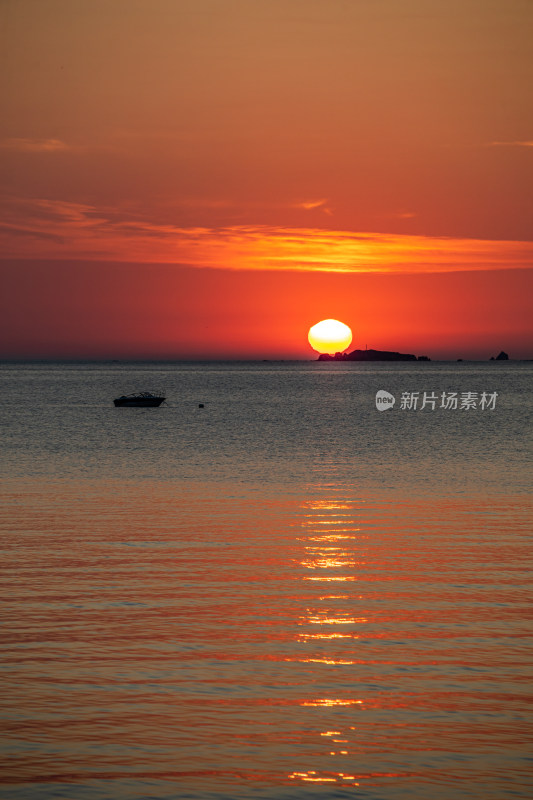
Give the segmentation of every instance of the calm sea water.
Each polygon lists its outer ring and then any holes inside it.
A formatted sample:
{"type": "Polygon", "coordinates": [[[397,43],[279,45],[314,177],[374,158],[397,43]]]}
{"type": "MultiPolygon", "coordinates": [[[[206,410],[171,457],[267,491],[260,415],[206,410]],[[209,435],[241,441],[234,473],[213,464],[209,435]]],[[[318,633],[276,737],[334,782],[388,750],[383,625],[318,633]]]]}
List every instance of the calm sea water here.
{"type": "Polygon", "coordinates": [[[228,364],[5,364],[2,369],[1,460],[2,654],[0,675],[2,732],[0,794],[11,800],[66,798],[73,800],[363,798],[367,800],[422,800],[530,798],[533,792],[531,749],[531,397],[533,364],[353,364],[313,363],[228,364]],[[168,404],[158,409],[115,409],[111,400],[120,393],[164,389],[168,404]],[[478,408],[439,408],[442,392],[477,393],[478,408]],[[403,391],[436,394],[436,408],[401,409],[403,391]],[[393,410],[377,412],[374,394],[384,388],[397,398],[393,410]],[[481,393],[497,393],[495,409],[479,409],[481,393]]]}

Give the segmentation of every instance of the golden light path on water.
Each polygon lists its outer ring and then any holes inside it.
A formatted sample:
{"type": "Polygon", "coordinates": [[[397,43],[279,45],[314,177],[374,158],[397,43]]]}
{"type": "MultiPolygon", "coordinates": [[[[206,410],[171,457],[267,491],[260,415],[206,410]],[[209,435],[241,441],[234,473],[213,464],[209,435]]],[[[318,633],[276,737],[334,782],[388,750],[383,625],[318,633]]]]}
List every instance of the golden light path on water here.
{"type": "MultiPolygon", "coordinates": [[[[303,506],[303,517],[301,525],[307,535],[299,537],[306,555],[299,563],[304,569],[325,571],[319,576],[302,576],[302,580],[311,580],[329,583],[355,580],[354,573],[366,562],[353,559],[354,552],[360,549],[353,546],[365,539],[355,521],[354,505],[327,500],[308,501],[303,506]],[[351,572],[346,575],[337,575],[330,570],[347,569],[351,572]]],[[[368,618],[351,616],[341,609],[331,614],[331,601],[350,601],[350,595],[327,594],[319,596],[318,601],[327,605],[322,609],[307,609],[307,615],[300,622],[301,626],[317,625],[328,626],[320,633],[303,632],[298,634],[300,640],[305,643],[312,640],[357,639],[359,635],[354,632],[343,634],[333,633],[330,625],[361,625],[368,622],[368,618]]],[[[356,787],[360,785],[355,776],[340,770],[318,773],[315,769],[290,773],[289,778],[307,783],[337,783],[356,787]]],[[[331,708],[363,705],[363,699],[327,697],[301,701],[303,707],[331,708]]],[[[318,663],[331,666],[350,666],[357,663],[354,659],[323,657],[300,658],[303,663],[318,663]]],[[[342,730],[320,732],[320,736],[327,738],[328,745],[349,744],[349,739],[331,738],[342,736],[342,730]]],[[[324,754],[331,757],[348,755],[348,749],[325,749],[324,754]]]]}

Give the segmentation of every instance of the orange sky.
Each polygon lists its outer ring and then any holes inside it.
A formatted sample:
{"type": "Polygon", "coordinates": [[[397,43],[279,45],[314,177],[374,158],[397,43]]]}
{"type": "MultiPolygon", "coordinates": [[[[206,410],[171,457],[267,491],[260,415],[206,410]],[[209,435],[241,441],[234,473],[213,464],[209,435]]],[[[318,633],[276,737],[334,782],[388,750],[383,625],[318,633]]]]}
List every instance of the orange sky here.
{"type": "Polygon", "coordinates": [[[529,92],[533,81],[533,5],[525,0],[352,0],[76,0],[6,0],[1,6],[0,133],[0,356],[312,357],[306,329],[321,318],[336,317],[353,327],[353,345],[405,350],[437,357],[489,357],[503,348],[516,357],[533,357],[528,307],[533,269],[533,115],[529,92]]]}

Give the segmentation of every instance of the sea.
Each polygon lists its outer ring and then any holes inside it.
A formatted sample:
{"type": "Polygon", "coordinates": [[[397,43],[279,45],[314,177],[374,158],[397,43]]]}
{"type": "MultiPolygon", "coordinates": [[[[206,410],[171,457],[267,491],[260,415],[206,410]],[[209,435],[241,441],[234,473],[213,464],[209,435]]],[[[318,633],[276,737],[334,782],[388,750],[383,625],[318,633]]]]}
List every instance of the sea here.
{"type": "Polygon", "coordinates": [[[431,800],[532,798],[531,548],[532,362],[268,362],[4,363],[1,367],[0,457],[1,503],[0,796],[9,800],[308,800],[431,800]],[[141,390],[164,392],[167,401],[160,408],[114,408],[115,396],[141,390]],[[385,392],[393,399],[378,408],[375,395],[385,392]]]}

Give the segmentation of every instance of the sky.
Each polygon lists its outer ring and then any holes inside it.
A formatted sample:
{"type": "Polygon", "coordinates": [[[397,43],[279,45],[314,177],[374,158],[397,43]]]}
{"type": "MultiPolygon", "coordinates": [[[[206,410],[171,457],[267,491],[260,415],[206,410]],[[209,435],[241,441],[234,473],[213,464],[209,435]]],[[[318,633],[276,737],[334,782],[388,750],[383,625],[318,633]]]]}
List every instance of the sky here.
{"type": "Polygon", "coordinates": [[[531,300],[533,285],[533,2],[525,0],[0,0],[0,358],[315,358],[306,333],[319,319],[338,318],[353,329],[352,349],[365,346],[445,358],[488,358],[503,349],[515,358],[533,358],[531,300]]]}

